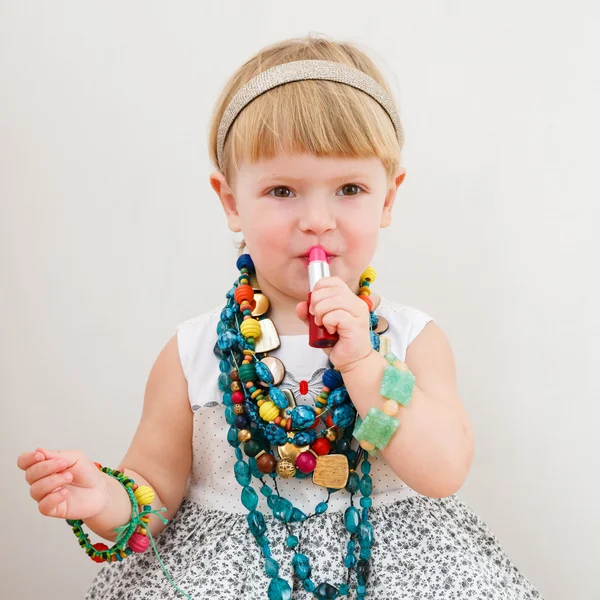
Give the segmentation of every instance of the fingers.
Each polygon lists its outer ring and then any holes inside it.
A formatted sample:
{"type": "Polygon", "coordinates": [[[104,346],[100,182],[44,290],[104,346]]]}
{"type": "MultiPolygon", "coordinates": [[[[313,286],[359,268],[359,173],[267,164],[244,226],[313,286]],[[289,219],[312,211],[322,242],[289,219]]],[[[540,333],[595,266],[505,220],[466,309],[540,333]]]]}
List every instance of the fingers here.
{"type": "Polygon", "coordinates": [[[56,459],[51,459],[42,461],[33,465],[26,470],[25,475],[26,481],[31,485],[37,481],[49,475],[63,471],[68,466],[66,461],[61,458],[56,459]]]}
{"type": "Polygon", "coordinates": [[[44,460],[44,455],[39,452],[28,452],[20,454],[17,460],[17,465],[21,470],[25,471],[33,465],[40,461],[44,460]]]}
{"type": "Polygon", "coordinates": [[[65,488],[61,488],[49,494],[38,503],[38,509],[41,515],[59,518],[66,518],[67,512],[67,506],[68,490],[65,488]]]}
{"type": "Polygon", "coordinates": [[[66,471],[45,476],[31,484],[30,489],[30,496],[39,503],[48,495],[54,493],[57,488],[60,488],[66,485],[72,481],[73,477],[70,472],[66,471]]]}
{"type": "Polygon", "coordinates": [[[320,326],[326,314],[339,310],[343,310],[349,313],[354,318],[367,320],[369,313],[367,305],[355,296],[348,298],[336,295],[320,300],[315,304],[313,300],[314,307],[315,323],[320,326]]]}

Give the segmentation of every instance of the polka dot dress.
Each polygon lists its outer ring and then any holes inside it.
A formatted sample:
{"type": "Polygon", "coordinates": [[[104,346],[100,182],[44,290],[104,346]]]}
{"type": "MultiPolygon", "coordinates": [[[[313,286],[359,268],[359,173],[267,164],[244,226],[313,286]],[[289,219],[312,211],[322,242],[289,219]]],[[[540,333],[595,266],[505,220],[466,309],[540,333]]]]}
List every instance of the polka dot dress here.
{"type": "MultiPolygon", "coordinates": [[[[264,559],[246,522],[247,511],[240,501],[241,488],[233,475],[234,454],[225,437],[229,426],[225,421],[222,394],[217,386],[218,360],[212,353],[221,306],[210,311],[183,323],[177,329],[180,355],[194,417],[194,460],[183,503],[171,522],[154,540],[163,563],[177,587],[195,600],[212,598],[256,600],[268,598],[269,577],[265,574],[264,559]]],[[[483,598],[509,600],[541,598],[540,594],[508,558],[496,537],[473,511],[455,495],[437,500],[422,496],[401,481],[379,453],[372,458],[373,504],[368,517],[374,528],[370,575],[367,586],[369,596],[378,600],[483,598]]],[[[356,577],[343,566],[348,536],[342,517],[351,497],[344,489],[330,495],[328,511],[293,528],[300,541],[298,550],[310,558],[315,585],[327,581],[333,584],[349,583],[352,591],[348,597],[355,600],[356,577]]],[[[135,554],[120,563],[104,565],[93,580],[84,600],[138,600],[186,598],[168,580],[152,549],[143,554],[135,554]]],[[[322,374],[329,364],[325,352],[308,347],[308,335],[282,336],[280,348],[268,354],[282,359],[287,371],[281,387],[292,390],[297,404],[313,404],[322,384],[322,374]]],[[[382,298],[376,313],[388,320],[393,352],[402,360],[410,343],[432,319],[420,310],[382,298]]],[[[272,555],[280,565],[279,575],[292,586],[292,600],[307,600],[314,597],[303,589],[291,566],[293,551],[285,546],[286,529],[273,515],[261,493],[258,506],[265,518],[272,555]]],[[[327,490],[312,483],[311,479],[276,479],[280,493],[309,516],[318,503],[327,499],[327,490]]],[[[253,480],[255,490],[261,485],[253,480]]]]}

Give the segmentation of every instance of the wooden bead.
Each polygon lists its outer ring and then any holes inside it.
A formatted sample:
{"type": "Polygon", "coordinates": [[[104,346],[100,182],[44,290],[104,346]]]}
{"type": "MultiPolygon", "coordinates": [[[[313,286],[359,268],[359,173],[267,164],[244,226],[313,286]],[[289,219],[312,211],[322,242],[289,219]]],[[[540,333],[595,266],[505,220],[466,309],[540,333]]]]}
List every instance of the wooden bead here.
{"type": "Polygon", "coordinates": [[[241,404],[234,404],[233,409],[234,414],[236,415],[240,415],[245,413],[245,410],[243,405],[241,404]]]}
{"type": "Polygon", "coordinates": [[[260,471],[266,474],[270,473],[274,470],[277,465],[277,461],[273,455],[269,453],[264,453],[256,460],[257,466],[260,471]]]}
{"type": "Polygon", "coordinates": [[[360,440],[359,445],[365,450],[369,451],[374,450],[375,446],[371,443],[365,440],[360,440]]]}

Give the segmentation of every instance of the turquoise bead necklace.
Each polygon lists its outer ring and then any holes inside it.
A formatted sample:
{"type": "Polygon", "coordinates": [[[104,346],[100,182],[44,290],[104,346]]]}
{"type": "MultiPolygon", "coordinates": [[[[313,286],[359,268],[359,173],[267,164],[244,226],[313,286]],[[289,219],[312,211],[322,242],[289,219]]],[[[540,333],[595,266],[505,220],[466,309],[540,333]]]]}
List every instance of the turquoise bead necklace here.
{"type": "MultiPolygon", "coordinates": [[[[255,341],[260,333],[259,321],[251,317],[254,306],[250,277],[255,271],[251,256],[245,253],[236,260],[240,275],[226,295],[227,303],[221,313],[217,330],[218,340],[213,351],[220,360],[219,388],[223,393],[226,420],[230,426],[226,437],[235,452],[234,476],[242,487],[241,500],[248,512],[247,523],[265,559],[265,572],[271,580],[268,589],[268,600],[291,600],[292,590],[287,581],[279,576],[279,564],[271,555],[264,516],[258,509],[258,496],[251,483],[253,477],[261,481],[260,491],[276,519],[284,524],[287,532],[286,547],[293,550],[292,566],[304,589],[320,600],[330,600],[350,594],[350,574],[355,570],[357,582],[356,591],[359,600],[365,599],[374,531],[368,517],[371,506],[372,481],[367,453],[360,447],[355,451],[350,448],[356,411],[344,386],[341,374],[331,366],[323,375],[324,391],[316,402],[317,410],[307,406],[299,406],[285,412],[284,421],[279,416],[276,422],[270,417],[287,406],[287,399],[274,383],[272,375],[255,350],[255,341]],[[333,428],[344,431],[337,439],[337,453],[346,456],[350,467],[345,488],[350,494],[350,504],[344,514],[344,523],[349,536],[344,564],[347,569],[346,581],[334,585],[325,581],[317,585],[312,580],[309,556],[301,552],[300,542],[292,527],[326,512],[330,496],[340,488],[327,488],[327,500],[317,503],[314,513],[307,515],[279,493],[276,476],[304,478],[311,473],[295,469],[291,475],[283,458],[275,469],[276,460],[270,450],[271,445],[295,444],[299,450],[315,443],[324,434],[313,431],[315,424],[326,417],[333,428]],[[361,493],[360,510],[354,504],[354,494],[361,493]],[[274,487],[268,485],[264,475],[269,475],[274,487]],[[362,477],[355,471],[359,463],[362,477]]],[[[380,339],[376,331],[378,316],[371,310],[371,341],[374,349],[379,351],[380,339]]],[[[310,463],[311,457],[306,456],[304,461],[310,463]]],[[[370,285],[361,280],[361,287],[370,285]]]]}

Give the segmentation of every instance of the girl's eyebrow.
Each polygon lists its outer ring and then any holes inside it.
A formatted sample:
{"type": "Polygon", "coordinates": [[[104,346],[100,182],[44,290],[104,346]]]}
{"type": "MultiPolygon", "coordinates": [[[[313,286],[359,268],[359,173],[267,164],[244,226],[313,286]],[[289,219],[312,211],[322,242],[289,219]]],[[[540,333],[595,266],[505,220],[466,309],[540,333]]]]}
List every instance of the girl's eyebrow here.
{"type": "MultiPolygon", "coordinates": [[[[282,179],[302,183],[312,181],[314,181],[314,178],[306,178],[282,174],[272,174],[259,178],[258,183],[262,184],[272,180],[278,180],[282,179]]],[[[325,181],[325,183],[329,183],[342,180],[358,179],[367,177],[367,173],[357,172],[345,174],[335,176],[325,181]]]]}

